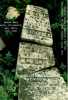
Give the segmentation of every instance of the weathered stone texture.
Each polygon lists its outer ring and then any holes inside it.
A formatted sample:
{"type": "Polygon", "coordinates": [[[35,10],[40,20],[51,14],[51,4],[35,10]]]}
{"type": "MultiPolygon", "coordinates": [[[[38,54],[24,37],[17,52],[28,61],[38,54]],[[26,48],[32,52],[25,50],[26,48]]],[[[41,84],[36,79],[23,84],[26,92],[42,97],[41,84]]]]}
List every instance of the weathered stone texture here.
{"type": "Polygon", "coordinates": [[[41,46],[36,44],[28,43],[22,42],[24,43],[20,43],[19,48],[18,58],[17,65],[17,73],[20,74],[24,74],[24,70],[26,74],[27,72],[30,73],[40,70],[44,68],[47,68],[55,65],[55,61],[53,53],[53,49],[51,47],[47,47],[42,45],[41,46]]]}
{"type": "Polygon", "coordinates": [[[28,5],[26,9],[26,11],[24,21],[22,32],[22,34],[21,38],[24,39],[32,41],[43,44],[51,46],[52,45],[53,45],[52,33],[51,30],[50,23],[49,19],[48,10],[37,6],[29,5],[28,5]]]}
{"type": "Polygon", "coordinates": [[[16,69],[17,75],[18,75],[30,73],[41,70],[41,69],[50,67],[55,65],[55,61],[52,47],[51,47],[53,43],[52,34],[50,24],[48,13],[48,10],[40,7],[31,5],[27,5],[26,12],[24,19],[23,29],[22,30],[22,34],[21,36],[22,42],[20,43],[18,56],[17,67],[17,71],[16,69]]]}
{"type": "Polygon", "coordinates": [[[58,68],[52,68],[51,70],[47,69],[49,70],[40,71],[35,73],[22,76],[21,77],[19,81],[19,91],[18,100],[68,100],[68,89],[66,85],[66,84],[63,79],[60,75],[58,70],[56,69],[58,68]]]}
{"type": "Polygon", "coordinates": [[[53,43],[52,34],[50,26],[49,18],[48,14],[48,10],[43,8],[31,5],[28,5],[26,9],[26,13],[25,15],[24,22],[23,26],[22,33],[21,37],[22,41],[19,46],[19,50],[17,63],[16,74],[19,78],[19,91],[18,100],[68,100],[68,87],[67,89],[66,84],[62,77],[61,77],[59,72],[57,68],[53,67],[51,67],[55,65],[55,60],[52,47],[53,43]],[[50,67],[52,68],[47,68],[50,67]]]}

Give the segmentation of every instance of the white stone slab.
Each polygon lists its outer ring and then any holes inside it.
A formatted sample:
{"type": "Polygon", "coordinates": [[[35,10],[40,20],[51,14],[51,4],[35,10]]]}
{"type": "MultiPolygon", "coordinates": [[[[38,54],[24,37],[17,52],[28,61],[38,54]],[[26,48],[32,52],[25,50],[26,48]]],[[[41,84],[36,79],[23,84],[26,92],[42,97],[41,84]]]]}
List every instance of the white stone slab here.
{"type": "Polygon", "coordinates": [[[53,51],[54,50],[50,47],[48,47],[40,45],[29,43],[22,42],[24,43],[20,43],[19,48],[18,58],[17,63],[17,74],[23,74],[25,73],[23,72],[28,73],[26,72],[31,73],[35,71],[42,70],[40,69],[51,67],[55,65],[55,61],[53,51]]]}
{"type": "Polygon", "coordinates": [[[33,41],[43,44],[50,46],[53,45],[52,32],[51,30],[49,17],[48,10],[41,7],[36,6],[32,5],[27,5],[25,16],[24,21],[22,32],[22,33],[21,37],[23,41],[24,39],[28,40],[33,41]]]}

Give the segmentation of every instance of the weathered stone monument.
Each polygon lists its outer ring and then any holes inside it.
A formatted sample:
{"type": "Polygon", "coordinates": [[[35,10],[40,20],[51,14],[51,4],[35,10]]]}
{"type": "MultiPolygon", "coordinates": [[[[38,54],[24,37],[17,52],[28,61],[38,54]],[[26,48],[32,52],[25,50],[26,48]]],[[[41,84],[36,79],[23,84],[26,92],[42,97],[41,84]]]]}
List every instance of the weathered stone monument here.
{"type": "Polygon", "coordinates": [[[48,10],[41,7],[30,5],[28,5],[26,9],[26,11],[24,21],[21,37],[22,42],[20,43],[19,48],[18,58],[17,63],[16,74],[19,79],[19,91],[18,100],[68,100],[68,90],[65,83],[63,79],[59,73],[58,69],[55,66],[55,60],[52,47],[53,43],[52,34],[50,26],[50,23],[48,14],[48,10]]]}
{"type": "Polygon", "coordinates": [[[25,15],[23,27],[22,32],[21,38],[23,42],[19,44],[21,45],[18,47],[20,47],[18,56],[17,67],[18,65],[17,70],[17,75],[18,73],[18,72],[21,73],[20,71],[22,71],[22,75],[24,71],[26,74],[27,72],[30,73],[41,70],[41,69],[51,67],[49,66],[53,66],[55,65],[55,61],[53,52],[52,47],[53,43],[52,34],[51,30],[50,25],[48,14],[48,10],[46,9],[44,9],[40,7],[29,5],[28,5],[26,9],[26,13],[25,15]]]}

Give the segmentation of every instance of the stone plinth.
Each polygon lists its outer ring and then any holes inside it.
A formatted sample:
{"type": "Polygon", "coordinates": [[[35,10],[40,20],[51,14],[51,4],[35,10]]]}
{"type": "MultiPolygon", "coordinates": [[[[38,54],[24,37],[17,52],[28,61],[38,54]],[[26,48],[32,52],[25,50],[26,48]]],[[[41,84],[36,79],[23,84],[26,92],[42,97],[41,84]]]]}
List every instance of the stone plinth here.
{"type": "Polygon", "coordinates": [[[21,78],[19,80],[19,91],[18,100],[68,100],[68,89],[66,85],[66,84],[63,79],[60,75],[58,70],[56,69],[58,68],[52,68],[51,70],[47,69],[49,70],[45,70],[41,71],[31,74],[21,76],[21,78]]]}

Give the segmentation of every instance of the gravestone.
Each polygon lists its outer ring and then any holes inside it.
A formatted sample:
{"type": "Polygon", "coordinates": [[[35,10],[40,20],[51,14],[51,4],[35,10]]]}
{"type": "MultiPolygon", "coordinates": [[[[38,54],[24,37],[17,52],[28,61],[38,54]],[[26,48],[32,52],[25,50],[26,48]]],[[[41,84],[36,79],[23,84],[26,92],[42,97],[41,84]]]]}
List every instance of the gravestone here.
{"type": "Polygon", "coordinates": [[[52,47],[53,43],[52,33],[51,30],[50,23],[49,19],[48,10],[37,6],[29,5],[28,5],[26,9],[26,13],[25,15],[23,27],[21,35],[21,39],[22,41],[19,46],[19,50],[17,64],[16,74],[20,76],[22,73],[22,75],[27,73],[31,73],[42,69],[45,68],[51,67],[55,65],[55,61],[52,47]]]}
{"type": "Polygon", "coordinates": [[[19,45],[19,50],[17,63],[16,74],[19,79],[19,89],[18,100],[68,100],[68,90],[66,86],[66,84],[62,77],[61,77],[59,72],[57,68],[55,66],[55,60],[53,52],[53,47],[52,49],[53,42],[52,33],[51,31],[49,18],[48,14],[48,10],[41,7],[36,6],[32,5],[27,5],[24,21],[23,26],[21,37],[21,41],[22,40],[19,45]]]}
{"type": "Polygon", "coordinates": [[[6,46],[1,37],[0,38],[0,51],[4,49],[5,47],[6,46]]]}
{"type": "Polygon", "coordinates": [[[31,5],[28,5],[26,9],[26,14],[25,15],[24,22],[22,30],[22,35],[21,36],[22,40],[26,40],[33,41],[38,43],[47,45],[48,46],[52,46],[53,44],[52,34],[50,24],[48,12],[48,10],[43,8],[31,5]]]}

